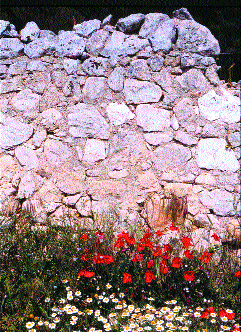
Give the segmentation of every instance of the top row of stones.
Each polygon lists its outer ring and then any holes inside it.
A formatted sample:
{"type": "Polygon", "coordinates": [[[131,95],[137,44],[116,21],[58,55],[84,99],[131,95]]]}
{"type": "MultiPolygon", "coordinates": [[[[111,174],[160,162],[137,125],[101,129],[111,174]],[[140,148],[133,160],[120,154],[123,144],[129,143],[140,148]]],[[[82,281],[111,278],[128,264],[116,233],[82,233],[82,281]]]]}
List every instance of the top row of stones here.
{"type": "Polygon", "coordinates": [[[173,12],[172,20],[168,15],[160,13],[140,14],[133,14],[127,17],[119,19],[115,27],[110,26],[112,15],[110,15],[102,21],[96,19],[83,22],[74,26],[72,31],[59,31],[57,37],[53,31],[40,29],[35,22],[28,22],[18,35],[14,25],[7,21],[0,20],[0,37],[5,39],[1,39],[1,53],[0,58],[12,58],[20,55],[22,51],[30,58],[53,54],[59,56],[78,57],[82,57],[85,50],[88,52],[87,41],[96,44],[100,43],[100,55],[107,57],[113,54],[118,55],[133,55],[141,49],[151,45],[153,52],[161,51],[167,53],[173,49],[198,53],[202,55],[218,55],[220,51],[219,43],[211,33],[209,29],[196,22],[185,8],[182,8],[173,12]],[[123,54],[122,51],[127,48],[133,49],[132,54],[123,54]],[[32,49],[42,49],[38,52],[33,52],[32,49]],[[129,34],[136,34],[130,38],[129,34]]]}

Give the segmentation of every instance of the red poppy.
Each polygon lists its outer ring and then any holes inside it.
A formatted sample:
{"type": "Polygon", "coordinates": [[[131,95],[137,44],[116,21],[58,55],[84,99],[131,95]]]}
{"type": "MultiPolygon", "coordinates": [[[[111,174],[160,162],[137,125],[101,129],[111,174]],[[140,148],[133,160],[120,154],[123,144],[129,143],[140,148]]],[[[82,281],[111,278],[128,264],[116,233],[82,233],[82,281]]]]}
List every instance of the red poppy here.
{"type": "Polygon", "coordinates": [[[82,240],[85,241],[88,239],[88,234],[84,234],[86,233],[82,234],[82,240]]]}
{"type": "Polygon", "coordinates": [[[107,264],[113,263],[114,261],[112,257],[108,255],[102,255],[98,253],[96,254],[95,255],[93,259],[93,263],[100,264],[100,263],[107,264]]]}
{"type": "Polygon", "coordinates": [[[157,236],[162,236],[164,233],[158,230],[156,233],[157,236]]]}
{"type": "Polygon", "coordinates": [[[188,246],[193,246],[193,244],[191,244],[191,239],[188,237],[183,237],[181,240],[183,244],[183,247],[187,249],[190,247],[188,246]]]}
{"type": "Polygon", "coordinates": [[[173,224],[175,223],[172,223],[171,227],[170,225],[170,230],[173,231],[177,231],[180,229],[178,227],[173,224]]]}
{"type": "Polygon", "coordinates": [[[184,275],[184,279],[187,281],[193,281],[195,278],[195,272],[193,271],[186,271],[184,275]]]}
{"type": "Polygon", "coordinates": [[[220,310],[219,315],[222,319],[222,317],[227,317],[227,314],[226,310],[220,310]]]}
{"type": "Polygon", "coordinates": [[[215,233],[210,237],[213,237],[215,241],[220,241],[220,237],[215,233]]]}
{"type": "Polygon", "coordinates": [[[123,273],[123,283],[131,283],[132,281],[131,275],[128,273],[123,273]]]}
{"type": "Polygon", "coordinates": [[[212,255],[212,253],[207,252],[209,251],[204,251],[203,255],[201,255],[199,259],[205,263],[205,264],[210,263],[211,259],[210,259],[212,255]]]}
{"type": "Polygon", "coordinates": [[[163,255],[162,254],[162,249],[158,248],[153,252],[153,256],[155,257],[163,255]]]}
{"type": "Polygon", "coordinates": [[[145,272],[146,281],[147,283],[151,283],[153,279],[154,280],[155,280],[155,276],[152,271],[149,271],[149,270],[145,272]]]}
{"type": "Polygon", "coordinates": [[[79,270],[78,275],[78,279],[81,275],[82,276],[89,278],[94,276],[95,274],[95,272],[83,270],[79,270]]]}
{"type": "Polygon", "coordinates": [[[182,261],[180,257],[175,257],[172,262],[172,267],[177,268],[178,268],[183,265],[182,261]]]}
{"type": "Polygon", "coordinates": [[[153,266],[154,262],[154,260],[149,260],[151,261],[147,262],[147,268],[151,268],[153,266]]]}
{"type": "Polygon", "coordinates": [[[143,254],[141,254],[136,252],[135,251],[134,256],[131,260],[134,262],[139,262],[143,261],[144,257],[143,254]]]}
{"type": "Polygon", "coordinates": [[[116,248],[120,248],[124,246],[124,244],[122,240],[123,239],[117,239],[115,243],[114,244],[115,249],[116,248]]]}
{"type": "Polygon", "coordinates": [[[167,252],[172,250],[172,246],[169,244],[165,244],[164,247],[164,252],[167,252]]]}
{"type": "Polygon", "coordinates": [[[127,243],[127,244],[131,245],[135,244],[135,240],[134,237],[129,237],[129,234],[123,231],[120,235],[119,233],[117,237],[119,240],[124,239],[127,243]]]}
{"type": "Polygon", "coordinates": [[[208,312],[207,311],[203,311],[201,314],[201,318],[206,318],[210,316],[208,312]]]}
{"type": "Polygon", "coordinates": [[[159,269],[160,273],[164,274],[168,274],[169,270],[167,263],[165,260],[162,260],[162,263],[161,261],[159,269]]]}
{"type": "Polygon", "coordinates": [[[193,250],[191,253],[189,250],[187,250],[182,254],[189,259],[193,259],[194,258],[193,254],[193,250]]]}
{"type": "Polygon", "coordinates": [[[234,276],[240,278],[241,276],[241,271],[240,270],[236,272],[234,276]]]}

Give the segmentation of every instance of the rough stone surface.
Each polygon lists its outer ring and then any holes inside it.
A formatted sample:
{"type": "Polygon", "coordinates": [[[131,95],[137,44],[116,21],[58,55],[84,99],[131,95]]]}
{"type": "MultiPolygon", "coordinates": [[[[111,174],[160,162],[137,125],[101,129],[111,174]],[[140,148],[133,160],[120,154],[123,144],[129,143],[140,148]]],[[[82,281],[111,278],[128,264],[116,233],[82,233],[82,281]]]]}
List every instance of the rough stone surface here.
{"type": "Polygon", "coordinates": [[[135,116],[135,114],[131,112],[129,108],[124,103],[120,104],[116,103],[111,103],[107,106],[106,111],[106,112],[111,123],[115,126],[121,125],[122,124],[129,120],[133,119],[135,116]]]}
{"type": "Polygon", "coordinates": [[[23,165],[26,169],[30,170],[33,169],[37,167],[39,162],[35,151],[29,148],[21,146],[20,146],[15,149],[15,155],[19,162],[22,167],[23,165]]]}
{"type": "Polygon", "coordinates": [[[85,73],[91,76],[106,76],[107,72],[108,64],[108,60],[101,57],[92,57],[84,61],[83,65],[82,63],[82,68],[85,73]]]}
{"type": "Polygon", "coordinates": [[[70,31],[66,31],[59,36],[56,45],[56,49],[57,55],[62,56],[66,56],[72,58],[76,58],[82,55],[84,51],[86,44],[83,38],[74,33],[70,31]]]}
{"type": "Polygon", "coordinates": [[[121,67],[116,67],[111,73],[108,78],[108,85],[112,91],[113,90],[115,92],[120,92],[123,90],[124,86],[124,69],[121,67]]]}
{"type": "Polygon", "coordinates": [[[196,69],[190,69],[190,70],[180,76],[178,76],[177,75],[176,80],[180,85],[184,92],[187,92],[195,90],[195,91],[206,92],[206,91],[208,88],[208,83],[205,77],[200,70],[196,69]]]}
{"type": "Polygon", "coordinates": [[[149,133],[145,133],[144,136],[145,140],[151,145],[157,146],[163,144],[161,143],[166,143],[171,142],[173,138],[173,134],[171,132],[159,133],[155,133],[151,132],[149,133]]]}
{"type": "Polygon", "coordinates": [[[83,161],[89,163],[93,163],[97,161],[105,159],[107,156],[107,146],[105,142],[101,140],[95,139],[88,139],[86,143],[85,149],[84,152],[83,161]]]}
{"type": "Polygon", "coordinates": [[[124,85],[124,93],[126,101],[129,104],[134,103],[132,104],[158,102],[160,99],[162,95],[162,91],[160,87],[153,83],[147,82],[146,81],[142,82],[134,79],[126,79],[124,85]]]}
{"type": "Polygon", "coordinates": [[[19,39],[15,38],[3,38],[2,40],[1,38],[0,51],[0,59],[13,58],[14,58],[20,55],[22,52],[24,48],[24,44],[19,41],[19,39]]]}
{"type": "Polygon", "coordinates": [[[175,140],[176,140],[180,142],[185,145],[194,145],[198,143],[198,142],[197,138],[191,136],[185,132],[180,130],[179,130],[175,136],[175,140]]]}
{"type": "Polygon", "coordinates": [[[109,36],[110,35],[108,31],[102,30],[98,30],[94,32],[93,32],[91,36],[86,43],[86,49],[88,53],[94,56],[97,56],[102,49],[104,48],[105,44],[106,43],[109,36]]]}
{"type": "Polygon", "coordinates": [[[152,71],[160,71],[162,67],[164,62],[164,58],[163,57],[159,55],[154,55],[156,56],[150,57],[147,61],[148,65],[151,67],[152,71]]]}
{"type": "Polygon", "coordinates": [[[173,92],[173,80],[172,76],[169,71],[165,68],[162,68],[160,72],[159,73],[155,73],[153,76],[154,81],[165,91],[169,93],[173,92]]]}
{"type": "Polygon", "coordinates": [[[131,78],[135,78],[141,80],[150,80],[151,76],[148,66],[145,60],[141,59],[136,59],[138,60],[133,60],[130,64],[128,71],[129,75],[130,73],[131,78]]]}
{"type": "Polygon", "coordinates": [[[107,84],[106,85],[107,81],[106,78],[102,77],[88,77],[86,81],[83,90],[83,98],[84,102],[91,103],[95,103],[100,100],[107,99],[111,100],[112,98],[111,93],[108,89],[107,84]]]}
{"type": "Polygon", "coordinates": [[[144,20],[145,19],[145,15],[141,14],[133,14],[129,16],[128,17],[122,18],[117,21],[117,26],[116,24],[117,29],[121,31],[126,33],[130,33],[135,31],[139,28],[141,24],[144,20]]]}
{"type": "Polygon", "coordinates": [[[164,109],[158,109],[150,105],[146,104],[142,105],[138,105],[136,109],[136,117],[137,125],[141,126],[145,132],[148,132],[163,131],[169,128],[170,126],[170,112],[164,109]]]}
{"type": "Polygon", "coordinates": [[[216,189],[211,191],[205,190],[201,193],[200,199],[202,203],[203,204],[214,211],[215,214],[222,216],[231,216],[235,215],[234,202],[234,195],[224,190],[216,189]]]}
{"type": "Polygon", "coordinates": [[[150,13],[145,16],[145,20],[139,32],[139,36],[143,38],[147,38],[148,37],[153,33],[155,32],[155,31],[162,22],[166,20],[170,19],[168,15],[160,13],[150,13]]]}
{"type": "Polygon", "coordinates": [[[80,24],[75,25],[73,28],[73,29],[79,36],[84,37],[89,37],[91,34],[92,33],[97,30],[100,29],[101,21],[100,21],[96,19],[93,20],[85,21],[80,24]]]}
{"type": "Polygon", "coordinates": [[[23,116],[27,118],[33,119],[37,116],[39,109],[40,96],[34,93],[29,89],[25,89],[20,92],[13,98],[11,102],[15,110],[19,112],[23,112],[23,116]]]}
{"type": "Polygon", "coordinates": [[[54,53],[56,49],[56,41],[55,37],[53,37],[50,39],[47,37],[43,37],[45,38],[37,38],[35,39],[31,42],[24,46],[24,53],[30,58],[35,58],[40,57],[44,55],[50,55],[54,53]]]}
{"type": "Polygon", "coordinates": [[[40,29],[36,23],[34,22],[28,22],[25,26],[20,32],[21,37],[21,41],[25,42],[29,42],[34,40],[34,39],[38,38],[40,33],[40,29]]]}
{"type": "Polygon", "coordinates": [[[64,59],[63,64],[63,66],[66,71],[68,75],[76,73],[79,65],[80,65],[80,60],[76,59],[78,60],[72,59],[64,59]]]}
{"type": "Polygon", "coordinates": [[[166,20],[164,20],[157,29],[149,38],[152,47],[155,52],[159,51],[168,52],[170,51],[175,38],[175,24],[174,20],[170,19],[166,20]]]}

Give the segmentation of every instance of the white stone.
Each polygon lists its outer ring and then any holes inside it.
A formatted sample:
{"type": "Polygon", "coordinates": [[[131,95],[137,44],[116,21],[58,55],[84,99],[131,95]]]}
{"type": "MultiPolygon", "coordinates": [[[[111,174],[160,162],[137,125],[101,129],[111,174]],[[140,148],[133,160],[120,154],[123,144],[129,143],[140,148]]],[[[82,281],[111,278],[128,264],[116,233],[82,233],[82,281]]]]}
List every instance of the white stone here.
{"type": "Polygon", "coordinates": [[[39,162],[38,158],[35,151],[29,148],[22,146],[20,146],[15,149],[15,155],[21,165],[26,167],[28,170],[36,168],[38,166],[39,162]]]}
{"type": "Polygon", "coordinates": [[[171,117],[171,126],[175,131],[179,129],[179,125],[176,117],[175,114],[171,117]]]}
{"type": "Polygon", "coordinates": [[[203,205],[204,205],[210,209],[212,209],[216,215],[225,216],[232,216],[235,214],[234,203],[234,195],[229,192],[226,191],[226,190],[217,189],[210,191],[206,190],[202,191],[200,195],[200,199],[203,205]]]}
{"type": "Polygon", "coordinates": [[[160,131],[162,131],[170,127],[171,122],[170,121],[170,113],[168,110],[162,109],[158,109],[151,105],[145,104],[143,105],[138,105],[136,109],[137,121],[137,125],[141,126],[145,132],[160,131]]]}
{"type": "Polygon", "coordinates": [[[202,116],[211,121],[218,119],[229,124],[241,121],[240,120],[240,99],[237,97],[232,95],[223,89],[223,95],[217,95],[214,90],[209,91],[209,92],[198,99],[198,104],[201,116],[202,116]]]}
{"type": "Polygon", "coordinates": [[[40,95],[34,93],[29,89],[25,89],[18,93],[11,101],[11,103],[16,111],[23,112],[25,117],[30,117],[31,119],[36,117],[39,110],[40,95]]]}
{"type": "Polygon", "coordinates": [[[107,106],[106,111],[111,123],[115,126],[117,126],[124,123],[129,120],[133,119],[135,116],[135,114],[130,111],[128,107],[128,106],[123,103],[121,104],[115,103],[111,103],[107,106]]]}
{"type": "Polygon", "coordinates": [[[87,140],[84,152],[83,161],[84,161],[88,163],[93,163],[97,161],[105,159],[107,156],[107,147],[105,142],[101,140],[95,139],[91,139],[87,140]]]}
{"type": "Polygon", "coordinates": [[[224,139],[210,138],[205,139],[201,139],[197,146],[197,161],[200,168],[213,169],[219,169],[223,171],[234,171],[234,172],[238,170],[240,166],[238,160],[237,160],[234,152],[226,150],[226,142],[224,139]]]}

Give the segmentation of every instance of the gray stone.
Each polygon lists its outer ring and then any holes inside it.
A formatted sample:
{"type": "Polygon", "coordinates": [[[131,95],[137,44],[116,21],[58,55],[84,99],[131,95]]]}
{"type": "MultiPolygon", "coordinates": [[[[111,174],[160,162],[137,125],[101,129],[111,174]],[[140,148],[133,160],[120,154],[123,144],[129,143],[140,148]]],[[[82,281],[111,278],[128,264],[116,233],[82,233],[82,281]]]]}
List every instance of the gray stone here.
{"type": "Polygon", "coordinates": [[[156,83],[165,91],[170,93],[171,92],[173,91],[173,80],[172,76],[169,71],[165,68],[162,68],[160,72],[156,73],[154,73],[153,78],[156,83]]]}
{"type": "Polygon", "coordinates": [[[86,43],[84,39],[73,32],[71,31],[65,31],[59,36],[58,37],[57,45],[56,46],[56,51],[58,56],[64,56],[72,58],[76,58],[82,56],[83,52],[84,52],[86,43]]]}
{"type": "Polygon", "coordinates": [[[1,39],[0,48],[0,59],[13,58],[17,57],[17,56],[21,55],[24,48],[24,44],[17,38],[3,38],[1,39]]]}
{"type": "Polygon", "coordinates": [[[27,66],[27,70],[32,72],[33,71],[46,71],[47,68],[46,63],[40,60],[33,60],[29,62],[27,66]]]}
{"type": "Polygon", "coordinates": [[[24,48],[24,53],[30,58],[37,58],[46,55],[53,55],[56,49],[56,38],[54,38],[54,37],[50,39],[47,37],[43,38],[38,38],[27,44],[24,48]]]}
{"type": "Polygon", "coordinates": [[[163,22],[166,20],[170,19],[170,17],[168,15],[160,13],[150,13],[145,16],[145,20],[139,32],[139,36],[143,38],[146,38],[153,34],[161,24],[163,22]]]}
{"type": "Polygon", "coordinates": [[[104,99],[108,99],[111,100],[112,98],[111,92],[107,86],[107,79],[103,77],[88,77],[83,88],[83,98],[84,102],[92,103],[96,103],[96,102],[104,99]]]}
{"type": "Polygon", "coordinates": [[[27,172],[21,179],[19,186],[18,191],[17,197],[20,199],[28,198],[31,197],[34,192],[36,187],[33,177],[30,172],[27,172]]]}
{"type": "Polygon", "coordinates": [[[203,137],[207,138],[216,137],[220,137],[225,135],[225,128],[219,124],[214,122],[212,124],[210,123],[206,123],[202,130],[201,135],[203,137]]]}
{"type": "Polygon", "coordinates": [[[77,60],[73,59],[64,59],[63,62],[63,66],[66,71],[68,75],[76,73],[79,65],[80,65],[80,61],[78,58],[77,60]]]}
{"type": "Polygon", "coordinates": [[[25,146],[20,146],[15,149],[15,155],[21,166],[23,166],[28,170],[30,170],[35,168],[38,166],[39,162],[38,158],[35,151],[30,148],[24,147],[25,146]]]}
{"type": "Polygon", "coordinates": [[[158,169],[156,170],[163,171],[170,170],[180,165],[184,165],[187,161],[191,159],[191,154],[190,150],[186,147],[173,143],[169,143],[162,147],[158,147],[151,155],[151,159],[154,163],[154,167],[158,169]]]}
{"type": "Polygon", "coordinates": [[[151,67],[152,71],[160,71],[162,67],[164,62],[164,58],[163,57],[159,55],[156,55],[152,57],[147,60],[148,65],[151,67]]]}
{"type": "Polygon", "coordinates": [[[175,140],[179,141],[180,142],[185,145],[194,145],[198,143],[198,139],[194,137],[190,136],[190,135],[183,131],[179,130],[176,134],[175,136],[175,140]]]}
{"type": "Polygon", "coordinates": [[[191,15],[186,8],[180,8],[180,9],[173,11],[173,18],[176,18],[182,20],[193,20],[193,19],[191,15]]]}
{"type": "Polygon", "coordinates": [[[214,90],[210,90],[209,92],[198,99],[198,104],[201,115],[207,119],[211,121],[218,119],[229,124],[241,121],[240,120],[240,100],[238,97],[234,96],[222,89],[223,93],[220,97],[214,90]]]}
{"type": "Polygon", "coordinates": [[[145,140],[151,145],[158,146],[162,144],[163,143],[167,143],[173,140],[173,134],[170,132],[160,133],[156,133],[150,132],[152,133],[145,133],[144,136],[145,140]]]}
{"type": "Polygon", "coordinates": [[[46,110],[41,113],[41,125],[43,125],[47,130],[52,131],[58,128],[60,124],[60,120],[63,118],[61,113],[56,109],[52,108],[46,110]]]}
{"type": "Polygon", "coordinates": [[[208,89],[209,85],[206,78],[205,77],[199,69],[191,69],[181,75],[176,77],[176,82],[178,82],[179,83],[181,88],[184,92],[194,91],[204,92],[208,89]]]}
{"type": "Polygon", "coordinates": [[[89,196],[83,196],[85,197],[80,197],[80,198],[76,204],[75,206],[80,215],[84,217],[91,217],[92,215],[91,204],[92,206],[91,201],[89,196]]]}
{"type": "Polygon", "coordinates": [[[47,134],[45,129],[41,129],[37,131],[36,131],[32,139],[32,142],[36,148],[39,148],[44,140],[47,138],[47,134]]]}
{"type": "Polygon", "coordinates": [[[10,30],[10,22],[8,21],[0,20],[0,38],[2,38],[4,34],[7,30],[10,30]]]}
{"type": "Polygon", "coordinates": [[[11,101],[11,103],[15,110],[19,112],[23,112],[23,116],[29,119],[34,119],[38,116],[39,108],[40,96],[34,93],[29,89],[27,89],[20,91],[11,101]]]}
{"type": "MultiPolygon", "coordinates": [[[[191,53],[186,53],[182,54],[181,59],[181,68],[184,69],[191,67],[199,66],[198,67],[202,64],[202,61],[204,57],[199,54],[193,53],[189,52],[191,53]]],[[[214,62],[216,61],[213,58],[214,62]]]]}
{"type": "Polygon", "coordinates": [[[40,30],[39,38],[45,38],[45,37],[49,38],[56,37],[56,35],[53,31],[49,30],[40,30]]]}
{"type": "Polygon", "coordinates": [[[29,75],[26,77],[24,81],[25,87],[30,89],[34,92],[38,93],[39,94],[43,94],[50,80],[50,75],[46,74],[48,73],[38,72],[36,71],[33,75],[29,75]]]}
{"type": "Polygon", "coordinates": [[[101,26],[101,27],[105,27],[103,26],[110,24],[113,16],[111,14],[109,15],[102,21],[101,26]]]}
{"type": "Polygon", "coordinates": [[[115,126],[121,125],[122,124],[129,120],[133,119],[135,116],[135,114],[131,112],[127,106],[123,103],[121,104],[115,103],[111,103],[107,106],[106,111],[106,112],[111,123],[112,124],[115,126]]]}
{"type": "Polygon", "coordinates": [[[107,147],[108,149],[107,143],[101,140],[97,139],[88,139],[86,143],[84,152],[83,161],[87,163],[93,163],[106,158],[107,156],[107,147]]]}
{"type": "Polygon", "coordinates": [[[127,56],[130,55],[134,55],[141,50],[149,46],[149,41],[146,39],[142,39],[135,35],[129,37],[123,42],[121,52],[120,50],[119,55],[127,56]]]}
{"type": "Polygon", "coordinates": [[[128,71],[129,75],[130,73],[131,78],[134,78],[142,80],[150,80],[151,76],[149,69],[145,60],[143,59],[136,59],[138,60],[133,60],[130,64],[128,71]]]}
{"type": "Polygon", "coordinates": [[[85,21],[80,24],[78,24],[73,27],[74,32],[78,34],[78,35],[82,37],[86,37],[88,38],[91,34],[92,33],[97,30],[100,29],[101,23],[102,22],[96,19],[95,19],[93,20],[85,21]]]}
{"type": "Polygon", "coordinates": [[[73,157],[73,152],[71,148],[66,144],[60,141],[53,139],[47,139],[44,144],[44,153],[49,163],[57,167],[64,165],[73,157]]]}
{"type": "Polygon", "coordinates": [[[96,56],[98,56],[99,52],[104,48],[106,42],[109,37],[110,33],[104,30],[98,30],[94,32],[93,33],[86,43],[86,49],[89,54],[96,56]]]}
{"type": "Polygon", "coordinates": [[[0,65],[0,78],[5,78],[7,75],[8,67],[5,65],[0,65]]]}
{"type": "Polygon", "coordinates": [[[198,119],[197,115],[195,114],[191,99],[187,98],[183,98],[180,102],[177,103],[173,110],[179,124],[181,126],[186,129],[191,125],[197,125],[198,119]]]}
{"type": "Polygon", "coordinates": [[[77,102],[79,102],[81,99],[82,101],[82,94],[79,83],[78,82],[77,77],[73,76],[69,76],[67,81],[63,89],[63,92],[66,97],[73,96],[74,100],[77,102]]]}
{"type": "Polygon", "coordinates": [[[215,214],[221,216],[231,216],[235,215],[234,202],[234,195],[224,190],[218,189],[217,189],[210,191],[206,190],[202,191],[200,195],[200,199],[203,205],[204,205],[210,209],[212,209],[215,214]]]}
{"type": "Polygon", "coordinates": [[[205,76],[208,78],[209,82],[215,86],[217,86],[221,85],[221,82],[217,73],[217,70],[221,67],[219,67],[215,64],[213,65],[212,65],[208,67],[207,68],[205,72],[205,76]]]}
{"type": "Polygon", "coordinates": [[[25,73],[26,72],[27,62],[25,61],[18,61],[13,64],[11,65],[10,66],[8,70],[9,75],[13,76],[14,75],[20,75],[25,73]]]}
{"type": "Polygon", "coordinates": [[[233,151],[229,151],[225,148],[227,143],[224,139],[209,138],[205,139],[201,139],[198,144],[198,152],[197,161],[200,168],[211,169],[219,169],[223,171],[231,171],[236,172],[239,168],[239,163],[235,156],[235,154],[233,151]]]}
{"type": "Polygon", "coordinates": [[[70,127],[69,131],[72,136],[77,137],[99,138],[100,139],[108,139],[110,135],[109,130],[109,126],[103,116],[98,112],[94,106],[85,104],[84,103],[80,103],[76,105],[68,108],[69,115],[68,116],[68,123],[70,127]]]}
{"type": "Polygon", "coordinates": [[[145,15],[138,13],[140,14],[132,14],[127,17],[119,19],[117,22],[116,27],[119,30],[126,33],[132,33],[138,30],[140,26],[144,20],[145,19],[145,15]]]}
{"type": "Polygon", "coordinates": [[[67,196],[63,198],[63,203],[69,206],[74,206],[80,198],[82,196],[79,194],[75,194],[77,195],[67,196]]]}
{"type": "Polygon", "coordinates": [[[91,57],[83,62],[82,67],[83,71],[89,75],[90,76],[107,76],[108,68],[108,59],[107,59],[100,57],[91,57]]]}
{"type": "Polygon", "coordinates": [[[157,29],[149,38],[149,40],[154,51],[155,52],[159,51],[168,52],[172,49],[172,44],[175,40],[175,23],[173,19],[169,19],[164,21],[163,21],[160,26],[159,25],[157,29]]]}
{"type": "Polygon", "coordinates": [[[111,36],[109,40],[107,42],[104,48],[99,52],[102,56],[107,57],[109,57],[115,55],[121,54],[122,50],[122,45],[126,37],[127,36],[123,33],[119,31],[114,31],[111,36]]]}
{"type": "Polygon", "coordinates": [[[239,176],[239,174],[237,173],[223,173],[223,172],[216,177],[218,186],[221,187],[222,187],[228,191],[233,192],[235,191],[235,187],[240,183],[239,176]]]}
{"type": "Polygon", "coordinates": [[[34,39],[38,38],[40,33],[40,29],[36,23],[34,22],[28,22],[25,26],[20,32],[21,37],[21,41],[25,42],[29,42],[34,40],[34,39]]]}
{"type": "Polygon", "coordinates": [[[148,82],[144,82],[133,79],[126,79],[124,85],[124,92],[125,98],[127,103],[131,104],[131,103],[135,104],[144,103],[158,102],[160,99],[162,95],[162,91],[160,87],[153,83],[148,82]]]}
{"type": "Polygon", "coordinates": [[[53,70],[51,74],[51,80],[53,81],[57,88],[64,88],[62,87],[66,84],[67,78],[67,76],[65,72],[60,70],[53,70]]]}
{"type": "Polygon", "coordinates": [[[228,137],[229,141],[231,144],[233,148],[238,147],[241,145],[241,141],[240,132],[232,132],[234,133],[230,133],[228,137]]]}
{"type": "Polygon", "coordinates": [[[217,55],[220,53],[220,49],[219,44],[217,40],[211,33],[209,29],[193,20],[182,20],[177,23],[178,37],[176,44],[176,49],[183,50],[201,54],[202,55],[217,55]]]}
{"type": "Polygon", "coordinates": [[[109,76],[108,79],[107,83],[111,90],[112,90],[115,92],[120,92],[123,90],[124,86],[124,69],[121,67],[116,67],[109,76]]]}
{"type": "Polygon", "coordinates": [[[5,118],[0,117],[0,147],[4,149],[9,149],[26,141],[31,137],[33,132],[33,128],[31,126],[24,123],[19,122],[12,118],[5,118]]]}
{"type": "Polygon", "coordinates": [[[175,115],[175,113],[171,118],[171,126],[175,131],[179,129],[179,124],[175,115]]]}
{"type": "Polygon", "coordinates": [[[136,119],[137,125],[141,126],[145,132],[148,132],[163,131],[170,127],[170,112],[166,110],[162,109],[158,109],[151,105],[145,104],[143,105],[138,105],[136,109],[136,119]]]}

